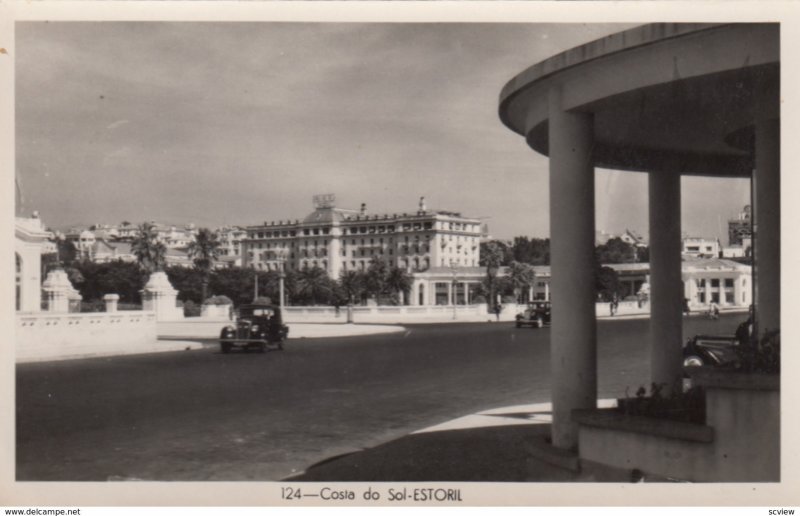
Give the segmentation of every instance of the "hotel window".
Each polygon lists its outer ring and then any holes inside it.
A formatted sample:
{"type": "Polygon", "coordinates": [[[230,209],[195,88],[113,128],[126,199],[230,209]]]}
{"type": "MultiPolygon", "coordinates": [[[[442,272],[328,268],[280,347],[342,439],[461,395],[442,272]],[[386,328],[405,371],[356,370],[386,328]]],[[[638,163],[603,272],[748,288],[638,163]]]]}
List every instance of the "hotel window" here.
{"type": "Polygon", "coordinates": [[[726,278],[724,281],[724,286],[727,288],[733,288],[734,286],[734,280],[731,278],[726,278]]]}
{"type": "Polygon", "coordinates": [[[319,235],[319,230],[320,229],[316,228],[312,230],[314,235],[319,235]]]}
{"type": "Polygon", "coordinates": [[[712,288],[717,287],[718,289],[719,285],[719,279],[712,279],[711,282],[711,286],[712,288]]]}
{"type": "Polygon", "coordinates": [[[734,294],[731,292],[726,292],[725,295],[725,299],[727,304],[733,304],[735,301],[734,294]]]}

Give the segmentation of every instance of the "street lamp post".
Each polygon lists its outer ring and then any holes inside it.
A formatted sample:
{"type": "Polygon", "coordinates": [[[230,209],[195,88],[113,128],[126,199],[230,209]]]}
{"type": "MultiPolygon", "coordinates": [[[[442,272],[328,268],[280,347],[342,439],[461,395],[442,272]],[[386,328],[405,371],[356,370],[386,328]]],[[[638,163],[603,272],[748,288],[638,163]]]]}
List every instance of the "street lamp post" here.
{"type": "Polygon", "coordinates": [[[277,255],[280,267],[279,272],[279,307],[283,309],[285,302],[284,290],[285,268],[286,255],[285,251],[281,251],[277,255]]]}
{"type": "Polygon", "coordinates": [[[450,268],[452,275],[452,286],[451,290],[452,294],[453,314],[453,320],[457,320],[457,283],[456,279],[457,277],[456,266],[456,262],[451,259],[450,262],[450,268]]]}
{"type": "Polygon", "coordinates": [[[254,267],[254,303],[258,298],[258,272],[254,267]]]}

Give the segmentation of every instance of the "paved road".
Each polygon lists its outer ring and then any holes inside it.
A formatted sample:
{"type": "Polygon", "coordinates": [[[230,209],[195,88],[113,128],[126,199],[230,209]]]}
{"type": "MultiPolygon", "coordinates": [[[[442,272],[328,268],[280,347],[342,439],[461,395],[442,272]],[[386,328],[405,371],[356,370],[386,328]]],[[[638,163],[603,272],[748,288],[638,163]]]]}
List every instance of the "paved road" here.
{"type": "MultiPolygon", "coordinates": [[[[549,400],[549,329],[515,329],[511,323],[464,323],[410,326],[406,333],[342,338],[292,340],[284,352],[221,355],[214,346],[193,351],[20,365],[17,369],[17,480],[277,480],[302,470],[315,462],[397,438],[410,432],[477,411],[502,406],[549,400]]],[[[647,320],[602,321],[598,324],[600,397],[616,397],[647,383],[647,320]]],[[[717,322],[696,318],[686,320],[684,333],[732,331],[741,316],[726,316],[717,322]]]]}

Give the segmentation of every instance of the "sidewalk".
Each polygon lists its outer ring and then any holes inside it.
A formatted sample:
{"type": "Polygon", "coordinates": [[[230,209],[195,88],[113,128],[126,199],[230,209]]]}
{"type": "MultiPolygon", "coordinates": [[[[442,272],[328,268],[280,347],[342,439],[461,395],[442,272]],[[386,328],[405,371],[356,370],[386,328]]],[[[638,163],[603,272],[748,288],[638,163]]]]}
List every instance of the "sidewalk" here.
{"type": "MultiPolygon", "coordinates": [[[[405,331],[405,327],[396,325],[360,324],[350,324],[340,323],[336,324],[314,323],[290,323],[289,339],[306,338],[337,337],[392,333],[405,331]]],[[[219,338],[220,330],[225,326],[233,323],[229,319],[211,320],[199,319],[191,320],[157,323],[157,332],[159,339],[199,339],[206,340],[219,338]]]]}
{"type": "MultiPolygon", "coordinates": [[[[287,481],[418,481],[435,482],[440,481],[463,482],[467,481],[500,482],[611,482],[630,481],[627,477],[616,472],[582,472],[536,458],[531,450],[545,442],[550,433],[551,403],[504,407],[483,411],[414,432],[408,435],[372,448],[326,460],[311,466],[301,474],[285,479],[287,481]]],[[[598,405],[602,407],[614,406],[616,400],[599,400],[598,405]]]]}

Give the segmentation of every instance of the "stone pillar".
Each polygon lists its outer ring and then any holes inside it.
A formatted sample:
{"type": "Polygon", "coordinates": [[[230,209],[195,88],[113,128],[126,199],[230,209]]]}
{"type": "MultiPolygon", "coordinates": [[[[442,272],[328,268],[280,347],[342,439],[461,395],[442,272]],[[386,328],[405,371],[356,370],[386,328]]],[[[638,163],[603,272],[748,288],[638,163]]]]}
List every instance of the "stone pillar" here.
{"type": "Polygon", "coordinates": [[[61,269],[56,269],[49,272],[46,279],[42,285],[42,289],[45,293],[47,301],[47,311],[57,313],[69,313],[69,302],[70,298],[81,297],[75,290],[69,280],[66,272],[61,269]]]}
{"type": "Polygon", "coordinates": [[[465,281],[465,282],[462,283],[463,287],[464,295],[464,304],[465,306],[470,304],[469,293],[469,283],[465,281]]]}
{"type": "Polygon", "coordinates": [[[550,301],[550,281],[545,281],[545,301],[550,301]]]}
{"type": "Polygon", "coordinates": [[[692,305],[696,302],[697,298],[697,279],[689,275],[687,282],[688,286],[688,291],[687,296],[689,304],[692,305]]]}
{"type": "Polygon", "coordinates": [[[725,287],[725,278],[720,276],[719,281],[719,305],[724,307],[727,303],[726,304],[725,287]]]}
{"type": "Polygon", "coordinates": [[[594,199],[594,170],[592,156],[594,133],[593,117],[589,114],[565,112],[561,107],[561,91],[554,88],[549,95],[549,173],[550,195],[551,277],[554,294],[552,309],[551,351],[552,404],[553,408],[552,444],[558,448],[571,449],[577,446],[577,426],[571,419],[571,410],[595,408],[597,395],[597,362],[594,257],[595,204],[594,199]]]}
{"type": "Polygon", "coordinates": [[[106,312],[111,313],[118,311],[118,303],[120,296],[117,294],[106,294],[103,298],[105,304],[106,312]]]}
{"type": "Polygon", "coordinates": [[[448,305],[452,305],[455,304],[454,301],[454,292],[453,285],[454,285],[452,281],[448,281],[447,285],[448,285],[447,291],[448,297],[448,305]]]}
{"type": "Polygon", "coordinates": [[[755,265],[757,321],[757,330],[761,335],[765,330],[780,329],[780,251],[780,120],[776,118],[756,120],[755,133],[755,155],[756,167],[754,178],[755,219],[754,223],[755,241],[755,265]]]}
{"type": "Polygon", "coordinates": [[[174,320],[178,320],[183,319],[183,312],[176,306],[177,290],[173,288],[169,281],[165,272],[161,271],[156,271],[151,274],[147,283],[141,293],[143,305],[143,310],[155,312],[157,321],[174,320]]]}
{"type": "Polygon", "coordinates": [[[739,306],[743,304],[742,297],[742,275],[737,275],[734,279],[734,305],[739,306]]]}
{"type": "MultiPolygon", "coordinates": [[[[651,381],[657,384],[666,384],[668,393],[674,383],[682,377],[682,306],[683,293],[681,253],[682,244],[681,233],[681,175],[676,173],[660,173],[650,172],[649,177],[649,206],[651,305],[650,339],[651,381]]],[[[710,288],[706,287],[706,293],[710,296],[710,288]]]]}

